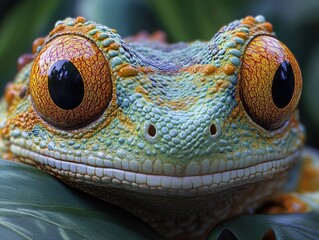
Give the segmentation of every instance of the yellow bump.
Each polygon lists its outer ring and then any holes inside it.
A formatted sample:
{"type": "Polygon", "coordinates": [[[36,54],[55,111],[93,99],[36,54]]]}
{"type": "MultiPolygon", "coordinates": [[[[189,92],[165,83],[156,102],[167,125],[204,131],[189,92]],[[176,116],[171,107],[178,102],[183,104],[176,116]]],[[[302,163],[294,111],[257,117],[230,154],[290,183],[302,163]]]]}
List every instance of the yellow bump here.
{"type": "Polygon", "coordinates": [[[147,89],[146,91],[142,86],[137,86],[135,90],[137,93],[140,93],[144,95],[148,95],[147,89]]]}
{"type": "Polygon", "coordinates": [[[216,82],[218,86],[219,84],[219,86],[223,84],[225,81],[221,79],[218,79],[216,82]]]}
{"type": "Polygon", "coordinates": [[[53,29],[49,34],[49,36],[52,36],[58,32],[63,31],[65,29],[65,25],[59,25],[53,29]]]}
{"type": "Polygon", "coordinates": [[[153,69],[152,69],[148,67],[138,67],[138,71],[140,71],[146,74],[154,72],[153,69]]]}
{"type": "Polygon", "coordinates": [[[135,76],[138,74],[138,70],[130,65],[128,65],[124,67],[119,70],[118,75],[122,77],[126,77],[135,76]]]}
{"type": "Polygon", "coordinates": [[[75,19],[75,23],[85,23],[86,21],[86,19],[84,17],[80,16],[75,19]]]}
{"type": "Polygon", "coordinates": [[[11,82],[10,82],[6,85],[4,97],[8,105],[9,106],[14,104],[19,100],[25,96],[20,96],[22,95],[20,94],[25,95],[26,91],[26,87],[22,85],[18,85],[11,82]]]}
{"type": "Polygon", "coordinates": [[[221,87],[221,88],[226,89],[230,87],[230,82],[226,82],[222,84],[221,87]]]}
{"type": "Polygon", "coordinates": [[[0,133],[1,137],[5,137],[8,136],[9,132],[10,133],[8,126],[4,126],[6,127],[0,129],[0,133]]]}
{"type": "Polygon", "coordinates": [[[271,23],[267,22],[263,23],[262,25],[267,31],[272,32],[273,31],[273,27],[271,23]]]}
{"type": "Polygon", "coordinates": [[[91,24],[87,26],[87,29],[90,30],[95,29],[97,27],[93,24],[91,24]]]}
{"type": "Polygon", "coordinates": [[[209,93],[213,94],[217,92],[217,88],[213,87],[212,86],[209,90],[209,93]]]}
{"type": "Polygon", "coordinates": [[[245,24],[252,25],[256,23],[256,19],[255,18],[251,16],[249,16],[245,17],[242,21],[242,24],[245,24]]]}
{"type": "Polygon", "coordinates": [[[234,119],[236,119],[238,115],[240,110],[239,107],[235,107],[233,111],[231,112],[230,117],[234,119]]]}
{"type": "Polygon", "coordinates": [[[231,64],[227,64],[229,65],[225,65],[223,69],[224,73],[228,75],[232,75],[235,71],[235,67],[231,64]]]}
{"type": "Polygon", "coordinates": [[[247,38],[247,34],[243,32],[236,32],[234,35],[245,40],[247,38]]]}
{"type": "Polygon", "coordinates": [[[215,72],[217,68],[215,66],[209,65],[207,66],[205,66],[205,68],[203,70],[204,75],[209,75],[215,72]]]}
{"type": "Polygon", "coordinates": [[[118,44],[114,42],[110,44],[107,49],[112,50],[118,50],[119,48],[118,44]]]}

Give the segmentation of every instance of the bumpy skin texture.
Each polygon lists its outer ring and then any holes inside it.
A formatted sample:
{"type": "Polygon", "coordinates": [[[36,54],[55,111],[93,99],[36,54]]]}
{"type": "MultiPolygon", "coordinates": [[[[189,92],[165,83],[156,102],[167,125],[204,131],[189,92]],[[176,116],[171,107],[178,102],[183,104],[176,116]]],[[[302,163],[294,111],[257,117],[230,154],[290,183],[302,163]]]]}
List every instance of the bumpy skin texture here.
{"type": "Polygon", "coordinates": [[[68,184],[122,207],[143,219],[164,235],[171,238],[191,239],[204,237],[214,225],[223,220],[258,206],[263,201],[281,190],[287,177],[288,170],[299,157],[304,138],[304,133],[295,110],[301,91],[301,77],[298,65],[289,51],[274,38],[271,24],[267,23],[262,16],[235,21],[224,27],[208,42],[201,42],[169,44],[150,40],[136,41],[132,39],[125,41],[112,29],[81,18],[60,20],[46,38],[36,41],[34,48],[35,59],[21,70],[12,84],[6,89],[6,112],[2,112],[1,136],[6,150],[5,157],[36,166],[56,176],[68,184]],[[82,76],[86,94],[81,104],[73,110],[67,110],[56,107],[49,94],[47,81],[48,70],[55,60],[69,59],[78,69],[82,76]],[[288,106],[279,110],[272,104],[268,104],[273,76],[281,61],[276,61],[278,57],[292,59],[295,78],[295,91],[288,106]],[[284,50],[273,50],[274,54],[258,55],[258,51],[250,54],[253,59],[245,60],[245,52],[255,40],[258,46],[271,41],[274,46],[284,50]],[[71,38],[81,39],[82,44],[98,54],[87,64],[87,59],[80,54],[81,44],[62,43],[71,38]],[[267,60],[270,67],[262,67],[267,74],[260,76],[252,76],[256,70],[259,60],[267,60]],[[261,82],[247,92],[241,88],[251,79],[261,82]],[[260,94],[266,94],[260,100],[251,92],[256,90],[260,94]],[[63,44],[61,48],[54,48],[56,42],[63,44]],[[263,113],[259,119],[258,111],[263,113]]]}

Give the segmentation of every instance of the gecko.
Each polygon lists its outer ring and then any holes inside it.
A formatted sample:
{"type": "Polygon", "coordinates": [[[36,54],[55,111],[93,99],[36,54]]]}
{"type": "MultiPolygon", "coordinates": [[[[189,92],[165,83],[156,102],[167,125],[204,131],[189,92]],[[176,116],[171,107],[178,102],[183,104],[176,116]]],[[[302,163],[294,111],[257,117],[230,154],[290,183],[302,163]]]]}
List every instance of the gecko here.
{"type": "Polygon", "coordinates": [[[7,86],[1,104],[0,123],[1,150],[3,158],[31,165],[48,172],[67,184],[122,208],[142,219],[164,236],[171,239],[202,239],[221,221],[246,212],[251,212],[268,199],[282,192],[291,169],[301,158],[305,140],[305,130],[299,119],[297,107],[302,92],[302,75],[297,61],[289,49],[275,37],[272,25],[262,16],[248,16],[222,27],[209,41],[180,42],[171,44],[155,39],[122,38],[116,30],[81,17],[69,18],[57,22],[48,36],[34,40],[31,55],[26,55],[19,60],[19,71],[14,81],[7,86]]]}

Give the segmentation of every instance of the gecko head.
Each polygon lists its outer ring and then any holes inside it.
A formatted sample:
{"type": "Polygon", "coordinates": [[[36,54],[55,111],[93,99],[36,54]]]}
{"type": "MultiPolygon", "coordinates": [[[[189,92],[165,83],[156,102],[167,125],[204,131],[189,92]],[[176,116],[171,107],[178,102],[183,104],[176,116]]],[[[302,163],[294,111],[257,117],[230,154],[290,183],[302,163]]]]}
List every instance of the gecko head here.
{"type": "Polygon", "coordinates": [[[300,97],[302,81],[297,61],[287,47],[275,38],[270,24],[260,17],[249,17],[225,26],[208,42],[201,42],[170,44],[151,41],[125,41],[112,29],[81,18],[61,20],[46,38],[35,46],[35,59],[21,70],[12,86],[7,91],[8,112],[6,121],[2,124],[2,134],[12,154],[21,161],[38,166],[68,182],[78,182],[115,189],[119,188],[160,195],[210,194],[214,191],[271,178],[287,169],[298,156],[303,140],[303,129],[295,112],[300,97]],[[23,90],[26,94],[17,94],[23,90]]]}

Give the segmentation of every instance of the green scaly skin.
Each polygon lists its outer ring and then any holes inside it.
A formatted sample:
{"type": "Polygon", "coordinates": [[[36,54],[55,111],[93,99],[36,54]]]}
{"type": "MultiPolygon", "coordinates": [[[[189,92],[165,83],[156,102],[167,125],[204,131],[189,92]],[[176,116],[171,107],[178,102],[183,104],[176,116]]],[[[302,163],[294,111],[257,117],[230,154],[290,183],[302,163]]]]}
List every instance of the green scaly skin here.
{"type": "Polygon", "coordinates": [[[71,18],[57,22],[55,30],[47,36],[43,45],[39,47],[36,56],[41,54],[41,49],[52,39],[60,34],[75,34],[91,40],[102,52],[109,65],[113,86],[113,95],[109,107],[94,120],[86,125],[70,130],[62,129],[49,123],[36,112],[30,92],[29,84],[32,62],[24,67],[17,76],[13,84],[17,88],[26,91],[25,97],[17,94],[3,110],[1,114],[3,147],[6,151],[5,157],[36,166],[54,175],[71,186],[78,188],[123,208],[143,219],[165,236],[171,238],[193,239],[203,237],[220,221],[253,209],[266,199],[282,190],[291,165],[298,160],[303,146],[304,132],[303,127],[298,121],[297,113],[293,114],[281,127],[274,130],[266,130],[253,121],[245,111],[237,96],[238,88],[238,75],[240,71],[242,57],[249,42],[258,35],[275,35],[262,26],[265,21],[263,17],[257,16],[255,24],[248,26],[239,21],[235,21],[224,27],[208,42],[179,43],[170,45],[154,41],[125,41],[112,29],[95,23],[71,18]],[[136,73],[125,76],[119,74],[120,69],[128,65],[136,69],[136,73]],[[233,73],[227,74],[220,69],[227,65],[234,67],[233,73]],[[240,38],[235,34],[239,32],[245,33],[248,38],[240,38]],[[84,32],[80,28],[91,25],[91,30],[84,32]],[[108,47],[113,43],[120,47],[114,50],[108,47]],[[152,132],[150,126],[154,127],[152,132]]]}

